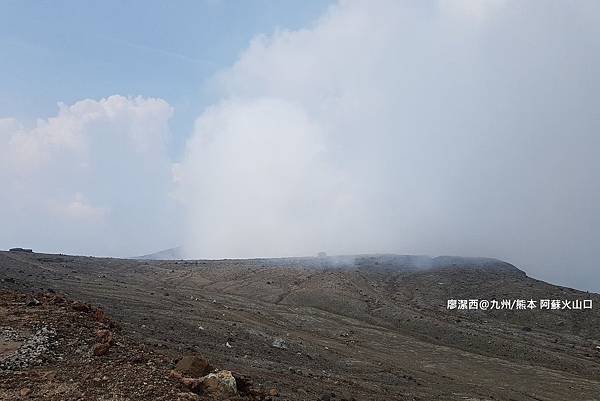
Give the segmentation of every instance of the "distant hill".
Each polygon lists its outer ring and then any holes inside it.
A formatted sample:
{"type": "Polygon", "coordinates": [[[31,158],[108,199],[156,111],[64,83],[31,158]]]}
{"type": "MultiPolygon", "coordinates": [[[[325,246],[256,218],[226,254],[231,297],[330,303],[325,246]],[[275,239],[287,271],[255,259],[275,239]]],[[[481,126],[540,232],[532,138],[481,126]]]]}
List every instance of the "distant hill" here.
{"type": "MultiPolygon", "coordinates": [[[[293,257],[242,259],[241,260],[260,262],[263,266],[280,267],[296,267],[301,266],[306,268],[327,269],[348,269],[413,272],[434,269],[454,268],[458,267],[463,268],[500,270],[521,275],[526,274],[511,264],[494,258],[471,257],[445,256],[432,257],[424,255],[372,254],[363,254],[361,255],[350,255],[293,257]]],[[[181,246],[150,254],[131,258],[141,260],[177,260],[190,259],[185,257],[181,246]]]]}
{"type": "Polygon", "coordinates": [[[133,257],[130,259],[153,260],[177,260],[184,259],[183,251],[181,246],[172,248],[141,256],[133,257]]]}

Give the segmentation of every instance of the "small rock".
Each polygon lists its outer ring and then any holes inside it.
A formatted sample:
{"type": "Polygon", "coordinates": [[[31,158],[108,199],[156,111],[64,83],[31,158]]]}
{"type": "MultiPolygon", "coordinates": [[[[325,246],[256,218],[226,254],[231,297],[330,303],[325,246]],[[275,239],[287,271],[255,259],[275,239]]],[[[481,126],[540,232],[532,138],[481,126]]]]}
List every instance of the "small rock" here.
{"type": "Polygon", "coordinates": [[[95,312],[94,316],[96,321],[99,322],[104,322],[106,321],[106,317],[104,311],[101,309],[97,309],[95,312]]]}
{"type": "Polygon", "coordinates": [[[275,338],[272,343],[272,347],[280,349],[287,349],[288,347],[286,342],[281,338],[275,338]]]}
{"type": "Polygon", "coordinates": [[[274,397],[278,397],[279,395],[279,391],[275,388],[271,388],[269,391],[269,395],[274,397]]]}
{"type": "Polygon", "coordinates": [[[25,397],[29,396],[32,392],[33,391],[29,388],[25,387],[20,390],[19,393],[21,397],[25,397]]]}
{"type": "Polygon", "coordinates": [[[38,306],[42,303],[40,301],[34,298],[27,302],[26,306],[32,307],[33,306],[38,306]]]}
{"type": "Polygon", "coordinates": [[[102,356],[107,354],[111,345],[108,343],[98,343],[94,345],[93,350],[93,354],[96,356],[102,356]]]}
{"type": "Polygon", "coordinates": [[[112,334],[110,330],[104,329],[100,329],[96,331],[96,335],[99,340],[103,343],[108,343],[112,345],[114,343],[112,334]]]}

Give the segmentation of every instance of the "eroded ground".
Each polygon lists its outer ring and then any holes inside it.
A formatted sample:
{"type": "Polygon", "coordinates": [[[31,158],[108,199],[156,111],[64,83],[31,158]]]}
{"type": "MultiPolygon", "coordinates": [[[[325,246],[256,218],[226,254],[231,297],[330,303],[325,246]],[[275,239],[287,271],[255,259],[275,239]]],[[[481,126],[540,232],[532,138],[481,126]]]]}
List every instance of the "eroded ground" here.
{"type": "MultiPolygon", "coordinates": [[[[361,400],[600,400],[600,329],[597,311],[510,311],[506,312],[446,311],[446,299],[493,298],[590,298],[600,306],[599,296],[551,285],[528,278],[521,271],[505,266],[463,266],[399,272],[364,263],[349,269],[322,269],[302,260],[282,261],[138,261],[4,252],[0,254],[0,286],[12,290],[53,292],[100,307],[120,325],[119,335],[147,353],[152,352],[155,395],[136,393],[138,386],[130,386],[131,393],[119,392],[118,399],[175,399],[183,389],[166,377],[175,360],[183,354],[196,353],[205,355],[214,365],[249,376],[258,389],[278,389],[278,400],[352,399],[361,400]]],[[[51,359],[33,370],[38,376],[26,372],[17,387],[53,386],[43,375],[61,360],[51,359]]],[[[86,383],[100,383],[97,390],[83,399],[110,399],[111,393],[101,383],[108,369],[90,364],[86,383]]],[[[75,377],[72,386],[85,389],[83,377],[75,377]]],[[[59,324],[39,321],[53,330],[63,330],[59,324]]],[[[41,392],[33,391],[26,397],[44,399],[41,392]]],[[[0,310],[1,321],[11,318],[11,314],[0,310]]],[[[34,331],[39,325],[22,329],[34,331]]],[[[7,376],[1,378],[5,389],[7,376]]],[[[16,347],[7,342],[2,347],[16,347]]]]}

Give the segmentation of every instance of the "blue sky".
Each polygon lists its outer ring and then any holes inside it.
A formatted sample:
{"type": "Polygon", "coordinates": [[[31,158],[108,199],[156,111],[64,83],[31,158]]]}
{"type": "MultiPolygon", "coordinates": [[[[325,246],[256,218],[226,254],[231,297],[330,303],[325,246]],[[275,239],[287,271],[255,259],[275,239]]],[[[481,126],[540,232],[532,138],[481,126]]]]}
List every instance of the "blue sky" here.
{"type": "Polygon", "coordinates": [[[204,83],[218,71],[232,64],[255,35],[282,29],[297,29],[310,23],[328,7],[330,1],[320,0],[298,1],[238,1],[200,0],[170,2],[162,1],[37,1],[5,0],[0,3],[0,117],[15,117],[24,123],[55,115],[58,101],[68,104],[87,98],[98,99],[115,94],[163,98],[176,109],[170,125],[174,135],[169,149],[175,158],[180,151],[184,140],[190,133],[194,120],[205,106],[213,100],[210,89],[204,83]]]}

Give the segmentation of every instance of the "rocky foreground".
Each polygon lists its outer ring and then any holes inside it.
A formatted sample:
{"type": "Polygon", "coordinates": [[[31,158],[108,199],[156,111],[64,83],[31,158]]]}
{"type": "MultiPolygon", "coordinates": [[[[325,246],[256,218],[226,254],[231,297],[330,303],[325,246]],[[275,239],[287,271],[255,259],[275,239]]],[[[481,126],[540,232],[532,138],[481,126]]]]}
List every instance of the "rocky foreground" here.
{"type": "Polygon", "coordinates": [[[2,325],[0,329],[0,400],[30,399],[63,400],[170,400],[189,401],[207,399],[252,400],[272,400],[280,394],[276,388],[266,389],[254,388],[251,379],[239,373],[216,368],[200,355],[187,355],[173,359],[164,353],[158,352],[124,335],[121,329],[102,310],[77,301],[73,302],[56,293],[23,294],[5,291],[0,293],[0,314],[2,325]]]}
{"type": "Polygon", "coordinates": [[[489,259],[435,258],[388,256],[208,261],[139,261],[0,251],[0,399],[79,400],[358,400],[528,401],[535,400],[600,400],[600,296],[531,279],[512,265],[489,259]],[[592,300],[594,309],[461,310],[447,308],[449,299],[592,300]]]}

